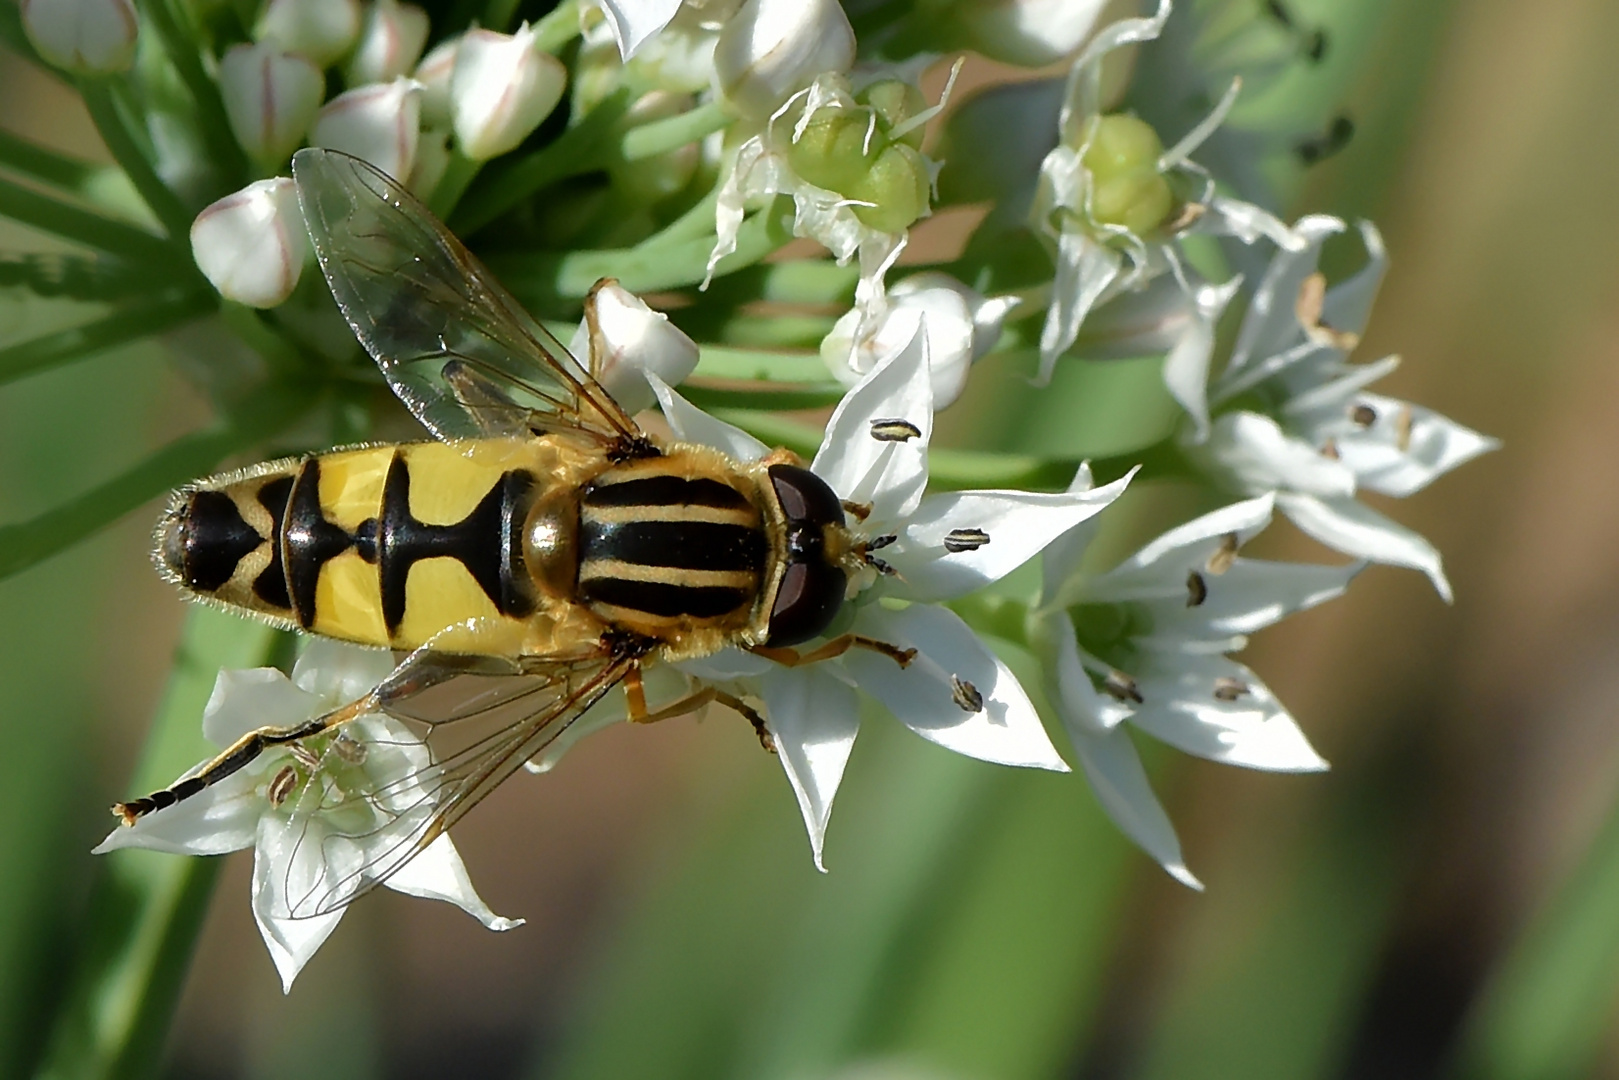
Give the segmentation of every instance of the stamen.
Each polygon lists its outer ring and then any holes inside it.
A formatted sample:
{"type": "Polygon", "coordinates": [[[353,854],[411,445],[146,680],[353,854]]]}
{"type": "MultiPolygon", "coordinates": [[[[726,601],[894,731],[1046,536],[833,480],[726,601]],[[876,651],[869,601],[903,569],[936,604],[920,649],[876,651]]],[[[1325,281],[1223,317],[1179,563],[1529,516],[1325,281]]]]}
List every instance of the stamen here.
{"type": "MultiPolygon", "coordinates": [[[[1346,114],[1335,117],[1326,130],[1320,134],[1303,140],[1296,144],[1294,150],[1303,165],[1307,166],[1316,164],[1338,153],[1352,140],[1355,130],[1354,122],[1346,114]]],[[[1325,50],[1325,38],[1322,34],[1320,49],[1323,54],[1325,50]]]]}
{"type": "Polygon", "coordinates": [[[844,499],[841,503],[844,510],[858,521],[865,521],[873,510],[871,504],[854,502],[844,499]]]}
{"type": "Polygon", "coordinates": [[[1212,575],[1219,576],[1228,571],[1235,562],[1240,544],[1240,537],[1234,531],[1221,538],[1220,545],[1208,558],[1205,563],[1205,570],[1212,575]]]}
{"type": "Polygon", "coordinates": [[[964,711],[970,713],[977,713],[982,711],[985,706],[981,692],[969,681],[962,679],[953,673],[950,678],[952,700],[964,711]]]}
{"type": "Polygon", "coordinates": [[[865,557],[865,562],[883,576],[894,577],[899,577],[898,573],[891,566],[881,559],[872,556],[868,553],[865,557]]]}
{"type": "Polygon", "coordinates": [[[299,743],[292,743],[289,747],[290,754],[301,764],[311,771],[319,770],[320,765],[319,759],[311,750],[299,743]]]}
{"type": "Polygon", "coordinates": [[[1191,570],[1188,575],[1186,582],[1188,593],[1187,608],[1200,606],[1207,600],[1208,592],[1206,580],[1197,570],[1191,570]]]}
{"type": "Polygon", "coordinates": [[[866,541],[864,549],[868,552],[880,550],[889,546],[897,541],[897,534],[887,534],[872,538],[866,541]]]}
{"type": "Polygon", "coordinates": [[[1396,418],[1396,446],[1402,453],[1409,451],[1411,443],[1413,415],[1410,404],[1403,404],[1396,418]]]}
{"type": "Polygon", "coordinates": [[[282,768],[271,781],[267,790],[267,798],[272,808],[278,808],[283,805],[294,787],[297,779],[297,772],[290,764],[282,768]]]}
{"type": "Polygon", "coordinates": [[[944,537],[943,545],[949,553],[959,553],[975,550],[990,543],[990,535],[983,530],[975,528],[953,529],[944,537]]]}
{"type": "Polygon", "coordinates": [[[1350,411],[1350,417],[1355,424],[1362,428],[1369,428],[1376,422],[1378,415],[1375,409],[1369,405],[1362,403],[1352,407],[1350,411]]]}
{"type": "Polygon", "coordinates": [[[1139,704],[1144,702],[1136,680],[1131,676],[1116,669],[1111,669],[1103,679],[1102,689],[1120,702],[1129,701],[1139,704]]]}
{"type": "Polygon", "coordinates": [[[1226,676],[1222,676],[1215,679],[1213,694],[1216,700],[1229,703],[1237,700],[1241,697],[1250,693],[1250,687],[1244,682],[1238,679],[1226,676]]]}
{"type": "Polygon", "coordinates": [[[1320,451],[1321,455],[1330,460],[1341,460],[1341,454],[1335,438],[1328,437],[1324,443],[1320,451]]]}
{"type": "Polygon", "coordinates": [[[895,442],[905,442],[922,435],[921,429],[909,421],[899,418],[881,418],[870,421],[870,432],[872,437],[878,441],[895,442]]]}

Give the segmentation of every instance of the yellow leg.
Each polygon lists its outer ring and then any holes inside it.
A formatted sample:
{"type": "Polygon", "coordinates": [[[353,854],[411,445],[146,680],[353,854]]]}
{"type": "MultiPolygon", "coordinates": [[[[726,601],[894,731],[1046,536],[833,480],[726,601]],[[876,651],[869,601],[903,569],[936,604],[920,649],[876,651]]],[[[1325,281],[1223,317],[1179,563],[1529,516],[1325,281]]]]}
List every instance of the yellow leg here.
{"type": "Polygon", "coordinates": [[[845,634],[806,654],[802,654],[793,648],[764,646],[751,646],[748,651],[789,667],[801,666],[835,658],[855,647],[864,648],[892,658],[901,668],[907,667],[917,654],[914,648],[903,649],[884,642],[858,635],[845,634]]]}
{"type": "Polygon", "coordinates": [[[651,713],[646,712],[644,693],[640,697],[639,711],[631,702],[629,718],[632,722],[648,724],[692,712],[712,702],[724,705],[738,713],[750,722],[763,747],[769,752],[776,753],[776,748],[762,716],[740,699],[715,687],[708,686],[651,713]]]}

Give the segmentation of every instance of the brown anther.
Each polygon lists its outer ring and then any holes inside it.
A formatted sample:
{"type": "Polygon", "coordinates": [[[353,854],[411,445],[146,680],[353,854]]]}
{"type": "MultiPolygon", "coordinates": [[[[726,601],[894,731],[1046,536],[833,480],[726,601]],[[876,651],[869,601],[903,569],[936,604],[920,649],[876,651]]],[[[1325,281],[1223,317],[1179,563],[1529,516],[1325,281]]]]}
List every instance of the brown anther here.
{"type": "Polygon", "coordinates": [[[292,743],[289,747],[289,751],[294,759],[311,771],[317,770],[320,766],[319,758],[311,750],[299,743],[292,743]]]}
{"type": "Polygon", "coordinates": [[[1402,404],[1396,419],[1396,446],[1402,453],[1409,451],[1411,443],[1413,420],[1412,410],[1410,404],[1402,404]]]}
{"type": "Polygon", "coordinates": [[[983,711],[984,703],[981,692],[970,682],[952,673],[950,679],[952,700],[966,713],[977,713],[983,711]]]}
{"type": "Polygon", "coordinates": [[[983,530],[975,528],[952,529],[945,537],[943,544],[948,553],[959,553],[975,550],[990,543],[990,535],[983,530]]]}
{"type": "Polygon", "coordinates": [[[1208,207],[1204,204],[1193,201],[1188,201],[1181,206],[1179,211],[1173,219],[1166,223],[1164,227],[1169,234],[1176,234],[1188,228],[1207,213],[1208,207]]]}
{"type": "Polygon", "coordinates": [[[1351,407],[1349,414],[1351,419],[1359,428],[1370,428],[1378,418],[1378,413],[1371,405],[1360,403],[1351,407]]]}
{"type": "Polygon", "coordinates": [[[1322,456],[1330,460],[1340,460],[1341,458],[1339,447],[1335,438],[1328,437],[1324,443],[1320,451],[1322,456]]]}
{"type": "Polygon", "coordinates": [[[868,552],[880,550],[889,546],[896,542],[898,538],[896,534],[887,534],[872,538],[866,541],[864,545],[864,550],[868,552]]]}
{"type": "Polygon", "coordinates": [[[880,418],[870,421],[870,434],[875,440],[889,442],[906,442],[913,438],[919,438],[922,434],[921,429],[915,424],[900,418],[880,418]]]}
{"type": "Polygon", "coordinates": [[[278,808],[282,806],[290,794],[297,781],[297,773],[293,766],[287,765],[282,768],[269,783],[267,791],[267,798],[272,808],[278,808]]]}
{"type": "Polygon", "coordinates": [[[1103,679],[1102,689],[1118,701],[1130,701],[1140,705],[1144,701],[1136,681],[1132,676],[1116,669],[1111,669],[1103,679]]]}
{"type": "Polygon", "coordinates": [[[1217,576],[1224,574],[1234,565],[1240,544],[1240,537],[1234,531],[1221,538],[1220,545],[1208,558],[1205,563],[1205,569],[1209,574],[1217,576]]]}
{"type": "Polygon", "coordinates": [[[872,511],[872,505],[843,500],[841,504],[846,513],[862,522],[867,519],[872,511]]]}
{"type": "Polygon", "coordinates": [[[1307,338],[1313,343],[1347,351],[1351,350],[1358,344],[1359,338],[1357,334],[1337,330],[1321,321],[1326,290],[1326,280],[1323,274],[1316,272],[1305,278],[1301,283],[1299,292],[1295,302],[1295,315],[1307,338]]]}
{"type": "Polygon", "coordinates": [[[898,573],[888,564],[883,560],[875,557],[868,553],[865,557],[865,562],[881,575],[887,577],[899,577],[898,573]]]}
{"type": "Polygon", "coordinates": [[[1208,588],[1205,578],[1197,570],[1191,570],[1188,575],[1186,583],[1188,593],[1187,608],[1200,606],[1206,601],[1208,594],[1208,588]]]}
{"type": "Polygon", "coordinates": [[[1233,702],[1250,692],[1250,687],[1241,680],[1227,676],[1222,676],[1215,679],[1213,695],[1216,699],[1222,702],[1233,702]]]}

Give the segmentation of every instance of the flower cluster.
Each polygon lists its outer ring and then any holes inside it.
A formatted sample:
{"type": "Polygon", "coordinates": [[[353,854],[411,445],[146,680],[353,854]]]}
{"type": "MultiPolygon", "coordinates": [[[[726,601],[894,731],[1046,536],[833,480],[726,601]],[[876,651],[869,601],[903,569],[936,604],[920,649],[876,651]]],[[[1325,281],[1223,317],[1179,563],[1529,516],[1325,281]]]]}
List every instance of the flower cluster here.
{"type": "MultiPolygon", "coordinates": [[[[1252,65],[1230,43],[1199,38],[1212,19],[1156,0],[1109,23],[1097,0],[991,0],[843,5],[834,0],[567,0],[532,25],[447,25],[405,0],[268,0],[208,21],[191,42],[126,0],[21,0],[25,47],[74,76],[133,190],[102,198],[108,228],[61,232],[124,266],[151,267],[149,291],[99,264],[76,265],[84,299],[128,299],[133,337],[211,314],[207,378],[221,382],[230,357],[252,352],[250,385],[317,387],[308,404],[360,422],[290,428],[312,448],[370,436],[373,374],[340,359],[357,353],[312,263],[290,157],[303,145],[342,150],[395,178],[455,230],[530,310],[560,333],[583,313],[570,346],[630,414],[657,407],[673,438],[756,464],[777,440],[815,452],[809,467],[846,507],[861,563],[830,626],[791,651],[753,640],[646,672],[651,710],[698,693],[755,717],[800,804],[817,866],[866,695],[921,738],[989,763],[1067,771],[1055,730],[1117,824],[1180,881],[1197,885],[1135,749],[1138,734],[1217,762],[1287,772],[1325,768],[1300,727],[1255,673],[1232,658],[1254,631],[1340,595],[1368,563],[1419,569],[1450,599],[1438,550],[1359,498],[1407,496],[1496,444],[1430,410],[1368,390],[1398,362],[1354,360],[1387,259],[1376,228],[1320,215],[1288,223],[1231,121],[1244,90],[1325,47],[1272,3],[1260,29],[1293,35],[1252,65]],[[1074,456],[938,453],[935,413],[971,422],[995,376],[1048,386],[1062,366],[1156,357],[1177,416],[1093,468],[1074,456]],[[1093,541],[1122,492],[1169,474],[1223,501],[1108,567],[1093,541]],[[1349,561],[1317,566],[1246,558],[1241,550],[1279,514],[1349,561]],[[966,53],[1033,69],[1066,61],[1067,75],[1009,80],[951,99],[966,53]],[[961,252],[943,259],[917,237],[951,203],[979,209],[961,252]],[[1364,266],[1334,284],[1318,269],[1327,242],[1358,233],[1364,266]],[[991,640],[1041,662],[1039,690],[1023,687],[991,640]],[[779,415],[809,406],[830,410],[823,434],[779,415]]],[[[441,761],[423,737],[380,710],[271,747],[217,784],[115,831],[104,844],[199,854],[255,848],[254,911],[286,984],[331,931],[348,899],[373,884],[452,901],[498,930],[446,836],[430,831],[441,761]]],[[[222,673],[203,726],[222,747],[263,726],[293,728],[388,683],[388,656],[317,642],[287,678],[269,669],[222,673]]],[[[628,693],[607,697],[528,764],[542,772],[587,731],[633,714],[628,693]]],[[[41,171],[4,145],[0,168],[41,171]]]]}

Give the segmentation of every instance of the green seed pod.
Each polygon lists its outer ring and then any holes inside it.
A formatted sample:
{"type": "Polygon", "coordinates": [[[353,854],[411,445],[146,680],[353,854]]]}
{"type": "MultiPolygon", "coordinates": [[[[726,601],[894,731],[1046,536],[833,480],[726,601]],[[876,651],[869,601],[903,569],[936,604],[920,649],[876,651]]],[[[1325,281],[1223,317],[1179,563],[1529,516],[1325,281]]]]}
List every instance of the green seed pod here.
{"type": "MultiPolygon", "coordinates": [[[[856,95],[857,101],[870,106],[877,113],[879,129],[885,135],[926,108],[926,101],[918,88],[904,81],[890,79],[875,82],[856,95]]],[[[922,126],[903,135],[899,140],[920,151],[924,133],[922,126]]]]}
{"type": "Polygon", "coordinates": [[[1104,177],[1096,177],[1092,193],[1091,214],[1097,222],[1122,226],[1139,235],[1147,234],[1163,223],[1175,207],[1175,198],[1166,179],[1153,168],[1138,168],[1104,177]]]}
{"type": "Polygon", "coordinates": [[[1114,114],[1099,118],[1082,162],[1097,180],[1140,169],[1156,170],[1156,164],[1164,148],[1155,130],[1139,118],[1124,114],[1114,114]]]}
{"type": "Polygon", "coordinates": [[[886,142],[879,132],[867,144],[871,115],[864,110],[825,107],[812,116],[801,137],[789,147],[788,158],[793,170],[808,183],[852,197],[852,187],[861,181],[878,160],[886,142]]]}
{"type": "Polygon", "coordinates": [[[930,184],[928,168],[921,154],[907,143],[890,143],[862,179],[844,193],[849,197],[876,205],[854,207],[855,216],[865,225],[883,232],[897,233],[907,228],[926,213],[930,204],[930,184]]]}

